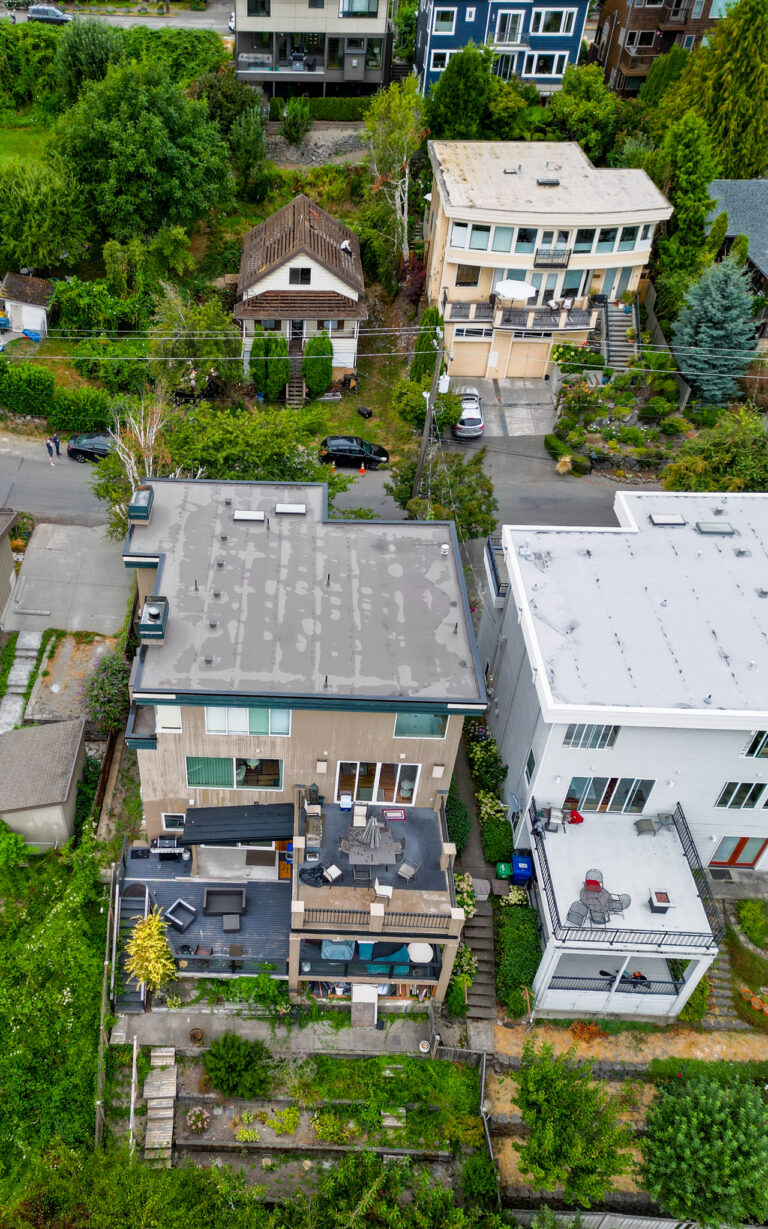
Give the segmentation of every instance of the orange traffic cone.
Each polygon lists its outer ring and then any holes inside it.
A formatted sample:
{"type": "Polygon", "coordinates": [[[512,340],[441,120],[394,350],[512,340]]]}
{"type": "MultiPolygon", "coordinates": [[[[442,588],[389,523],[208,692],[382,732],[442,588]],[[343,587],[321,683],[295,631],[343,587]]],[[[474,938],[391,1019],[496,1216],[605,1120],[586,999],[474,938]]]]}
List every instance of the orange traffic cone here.
{"type": "Polygon", "coordinates": [[[336,460],[332,461],[332,470],[331,468],[332,475],[336,475],[336,466],[335,461],[336,460]]]}
{"type": "Polygon", "coordinates": [[[362,461],[360,466],[359,473],[361,476],[365,475],[366,471],[365,465],[362,461]]]}

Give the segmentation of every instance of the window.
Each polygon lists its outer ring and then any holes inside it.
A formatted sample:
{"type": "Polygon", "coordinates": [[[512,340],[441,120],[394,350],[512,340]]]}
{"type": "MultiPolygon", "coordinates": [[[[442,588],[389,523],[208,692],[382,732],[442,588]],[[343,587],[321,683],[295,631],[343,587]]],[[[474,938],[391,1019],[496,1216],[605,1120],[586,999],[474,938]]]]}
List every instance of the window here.
{"type": "Polygon", "coordinates": [[[572,33],[574,26],[575,10],[559,10],[539,9],[533,11],[531,22],[531,33],[549,35],[563,34],[567,35],[572,33]]]}
{"type": "Polygon", "coordinates": [[[363,801],[381,803],[397,803],[401,805],[413,805],[416,796],[420,766],[412,764],[357,762],[339,762],[337,774],[336,802],[344,792],[352,795],[353,801],[363,801]]]}
{"type": "Polygon", "coordinates": [[[229,758],[186,756],[187,783],[189,787],[228,788],[233,788],[234,782],[234,775],[233,760],[229,758]]]}
{"type": "Polygon", "coordinates": [[[731,809],[750,809],[755,808],[765,789],[765,784],[744,783],[728,782],[721,792],[715,805],[719,807],[731,809]]]}
{"type": "Polygon", "coordinates": [[[508,280],[525,281],[529,275],[527,271],[523,269],[509,269],[505,270],[502,268],[493,270],[492,288],[492,292],[496,292],[497,287],[500,282],[504,280],[508,280]]]}
{"type": "Polygon", "coordinates": [[[452,35],[454,32],[456,13],[455,9],[436,8],[435,12],[433,26],[433,32],[437,34],[448,35],[452,35]]]}
{"type": "MultiPolygon", "coordinates": [[[[452,222],[450,245],[454,247],[461,248],[466,248],[469,231],[469,227],[468,223],[452,222]]],[[[433,68],[434,66],[434,54],[439,54],[447,57],[447,52],[433,53],[433,68]]]]}
{"type": "Polygon", "coordinates": [[[205,708],[206,733],[211,734],[220,734],[288,736],[290,733],[291,711],[286,709],[272,709],[264,707],[236,708],[205,708]]]}
{"type": "Polygon", "coordinates": [[[561,288],[561,295],[564,297],[578,297],[582,280],[583,270],[568,270],[564,275],[561,288]]]}
{"type": "Polygon", "coordinates": [[[241,789],[282,790],[282,761],[274,759],[246,758],[237,758],[235,762],[235,787],[241,789]]]}
{"type": "Polygon", "coordinates": [[[324,8],[324,0],[308,0],[308,7],[311,9],[320,9],[324,8]]]}
{"type": "Polygon", "coordinates": [[[247,5],[247,16],[266,17],[270,17],[270,0],[248,0],[247,5]]]}
{"type": "Polygon", "coordinates": [[[157,705],[155,708],[155,724],[156,732],[180,732],[182,728],[181,707],[174,705],[157,705]]]}
{"type": "Polygon", "coordinates": [[[581,228],[576,231],[574,247],[574,253],[591,253],[594,242],[595,229],[581,228]]]}
{"type": "Polygon", "coordinates": [[[695,36],[691,35],[686,35],[683,41],[683,50],[689,51],[693,49],[695,41],[695,36]]]}
{"type": "Polygon", "coordinates": [[[492,250],[499,252],[510,252],[514,233],[514,227],[495,226],[494,230],[492,244],[492,250]]]}
{"type": "Polygon", "coordinates": [[[303,267],[295,267],[289,269],[289,285],[309,285],[311,282],[311,269],[303,267]]]}
{"type": "Polygon", "coordinates": [[[613,747],[621,727],[615,726],[576,724],[568,724],[562,745],[574,748],[602,749],[613,747]]]}
{"type": "Polygon", "coordinates": [[[476,13],[475,7],[468,7],[465,11],[465,20],[468,22],[474,22],[476,13]]]}
{"type": "Polygon", "coordinates": [[[704,0],[694,0],[691,16],[692,19],[697,19],[701,17],[704,5],[704,0]]]}
{"type": "Polygon", "coordinates": [[[184,829],[185,823],[185,815],[180,813],[162,813],[162,825],[164,831],[179,831],[184,829]]]}
{"type": "Polygon", "coordinates": [[[326,332],[330,331],[331,325],[331,321],[318,320],[316,323],[316,327],[318,332],[326,332]]]}
{"type": "Polygon", "coordinates": [[[264,331],[271,331],[278,330],[281,322],[275,319],[265,319],[260,322],[261,326],[264,331]]]}
{"type": "Polygon", "coordinates": [[[525,778],[527,783],[530,784],[533,778],[534,772],[535,772],[536,762],[533,750],[531,747],[526,761],[525,770],[525,778]]]}
{"type": "Polygon", "coordinates": [[[631,251],[635,248],[639,231],[639,226],[626,226],[622,228],[618,251],[631,251]]]}
{"type": "Polygon", "coordinates": [[[597,250],[598,253],[608,253],[613,252],[618,234],[618,228],[614,227],[600,228],[598,237],[597,250]]]}
{"type": "Polygon", "coordinates": [[[493,334],[493,327],[457,327],[454,331],[454,340],[468,340],[472,341],[492,338],[493,334]]]}
{"type": "Polygon", "coordinates": [[[493,66],[495,74],[501,79],[508,82],[516,73],[517,55],[514,53],[504,53],[497,56],[494,66],[493,66]]]}
{"type": "Polygon", "coordinates": [[[522,24],[522,12],[499,12],[497,18],[495,41],[502,44],[519,42],[522,24]]]}
{"type": "Polygon", "coordinates": [[[383,40],[380,38],[368,38],[366,46],[365,68],[370,69],[377,69],[381,68],[382,62],[382,54],[383,40]]]}
{"type": "Polygon", "coordinates": [[[514,250],[518,253],[532,253],[535,247],[538,230],[519,226],[517,233],[517,238],[514,250]]]}
{"type": "Polygon", "coordinates": [[[473,225],[471,229],[470,241],[469,245],[470,249],[486,251],[490,240],[491,227],[483,225],[473,225]]]}
{"type": "Polygon", "coordinates": [[[355,16],[366,17],[375,17],[378,12],[378,0],[340,0],[339,11],[339,17],[342,18],[355,16]]]}
{"type": "Polygon", "coordinates": [[[753,736],[744,754],[750,758],[768,758],[768,732],[762,731],[758,731],[753,736]]]}
{"type": "Polygon", "coordinates": [[[531,76],[562,76],[567,66],[568,58],[567,53],[558,54],[548,53],[530,53],[526,55],[525,60],[524,75],[531,76]]]}
{"type": "Polygon", "coordinates": [[[342,40],[337,37],[329,37],[327,43],[327,64],[328,68],[338,69],[343,67],[343,57],[341,47],[342,40]]]}
{"type": "Polygon", "coordinates": [[[395,720],[394,737],[411,738],[430,738],[443,739],[446,733],[449,716],[440,714],[414,713],[398,713],[395,720]]]}
{"type": "Polygon", "coordinates": [[[645,224],[642,229],[641,236],[641,241],[646,242],[650,241],[652,233],[652,224],[645,224]]]}
{"type": "Polygon", "coordinates": [[[626,35],[626,46],[647,49],[653,47],[655,39],[655,31],[649,30],[641,31],[633,30],[629,30],[626,35]]]}
{"type": "Polygon", "coordinates": [[[480,274],[480,267],[478,266],[459,264],[457,267],[456,282],[456,286],[473,287],[478,285],[480,274]]]}
{"type": "Polygon", "coordinates": [[[638,814],[643,811],[655,782],[647,779],[617,778],[597,778],[573,777],[564,801],[564,809],[583,809],[589,811],[638,814]]]}

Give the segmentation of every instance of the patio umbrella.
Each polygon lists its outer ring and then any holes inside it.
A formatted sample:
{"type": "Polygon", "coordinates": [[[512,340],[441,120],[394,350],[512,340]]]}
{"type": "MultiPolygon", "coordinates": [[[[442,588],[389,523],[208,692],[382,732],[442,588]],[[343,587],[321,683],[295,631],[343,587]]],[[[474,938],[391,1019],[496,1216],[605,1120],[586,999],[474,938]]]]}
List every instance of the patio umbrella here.
{"type": "Polygon", "coordinates": [[[368,820],[365,828],[362,834],[362,841],[376,848],[380,843],[380,829],[377,821],[372,815],[368,820]]]}
{"type": "Polygon", "coordinates": [[[520,300],[526,301],[538,293],[535,287],[523,281],[508,279],[500,282],[495,288],[495,292],[498,297],[515,301],[520,300]]]}

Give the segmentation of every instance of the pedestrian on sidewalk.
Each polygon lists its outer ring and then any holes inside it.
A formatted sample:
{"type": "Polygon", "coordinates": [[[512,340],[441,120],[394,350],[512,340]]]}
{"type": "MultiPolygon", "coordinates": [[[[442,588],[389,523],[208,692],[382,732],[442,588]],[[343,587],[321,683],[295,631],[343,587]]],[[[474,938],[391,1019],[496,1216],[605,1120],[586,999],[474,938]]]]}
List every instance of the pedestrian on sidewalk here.
{"type": "Polygon", "coordinates": [[[50,461],[51,466],[55,466],[55,463],[53,459],[54,451],[54,445],[53,441],[50,437],[46,439],[46,446],[50,461]]]}
{"type": "Polygon", "coordinates": [[[54,433],[51,437],[52,442],[55,447],[57,460],[60,456],[60,439],[57,433],[54,433]]]}

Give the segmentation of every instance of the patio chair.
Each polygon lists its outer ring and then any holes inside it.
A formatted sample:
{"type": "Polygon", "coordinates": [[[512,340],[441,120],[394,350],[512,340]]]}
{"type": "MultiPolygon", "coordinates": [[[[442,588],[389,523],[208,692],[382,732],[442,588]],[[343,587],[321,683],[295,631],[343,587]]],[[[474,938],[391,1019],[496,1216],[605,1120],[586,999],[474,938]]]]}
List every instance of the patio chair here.
{"type": "Polygon", "coordinates": [[[369,867],[355,865],[353,868],[353,881],[356,883],[363,883],[369,886],[371,879],[371,871],[369,867]]]}
{"type": "Polygon", "coordinates": [[[631,896],[627,894],[620,894],[618,895],[611,895],[609,905],[609,910],[611,914],[623,915],[625,909],[629,908],[631,901],[631,896]]]}
{"type": "Polygon", "coordinates": [[[566,916],[566,920],[567,924],[577,927],[583,927],[589,914],[588,908],[579,901],[575,901],[570,907],[566,916]]]}
{"type": "Polygon", "coordinates": [[[652,818],[648,817],[643,817],[633,822],[638,835],[656,835],[656,826],[652,818]]]}
{"type": "Polygon", "coordinates": [[[405,861],[397,868],[397,877],[401,878],[407,882],[410,882],[417,873],[420,868],[420,863],[414,865],[405,861]]]}
{"type": "Polygon", "coordinates": [[[597,906],[589,909],[590,921],[593,926],[606,925],[610,919],[610,914],[604,910],[601,906],[597,906]]]}
{"type": "Polygon", "coordinates": [[[603,876],[601,871],[596,868],[592,868],[586,871],[585,880],[585,886],[588,892],[598,892],[602,890],[603,886],[603,876]]]}
{"type": "Polygon", "coordinates": [[[365,827],[367,822],[367,804],[363,803],[355,803],[353,811],[353,827],[365,827]]]}
{"type": "Polygon", "coordinates": [[[340,836],[338,840],[338,849],[339,853],[349,854],[350,848],[350,843],[349,839],[340,836]]]}
{"type": "Polygon", "coordinates": [[[323,876],[328,882],[332,884],[342,877],[342,872],[340,868],[334,864],[331,864],[330,866],[323,868],[323,876]]]}
{"type": "Polygon", "coordinates": [[[381,884],[377,878],[374,882],[374,899],[379,899],[381,900],[392,901],[393,889],[392,885],[381,884]]]}

